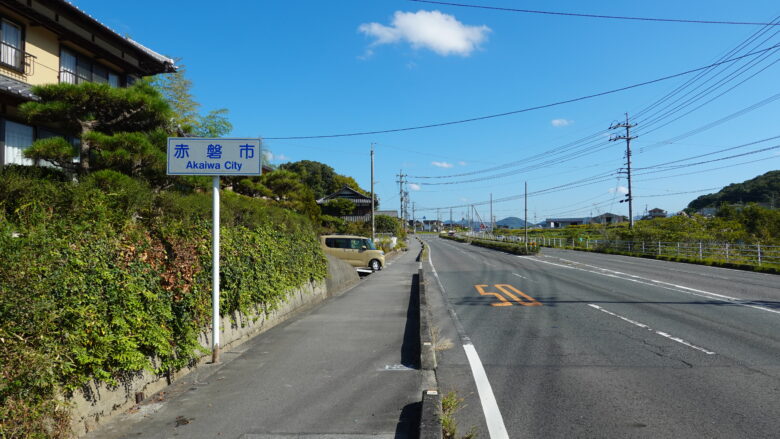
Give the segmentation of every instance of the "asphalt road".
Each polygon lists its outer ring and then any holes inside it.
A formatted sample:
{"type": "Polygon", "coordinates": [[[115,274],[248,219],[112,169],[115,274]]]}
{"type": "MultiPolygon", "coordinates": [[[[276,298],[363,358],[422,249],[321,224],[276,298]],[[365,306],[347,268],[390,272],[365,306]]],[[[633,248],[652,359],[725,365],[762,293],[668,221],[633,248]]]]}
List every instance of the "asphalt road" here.
{"type": "Polygon", "coordinates": [[[473,429],[482,437],[538,438],[583,437],[635,437],[780,438],[780,276],[611,255],[547,249],[538,257],[522,257],[428,236],[432,264],[438,276],[427,276],[434,308],[434,316],[441,339],[453,341],[451,348],[440,352],[438,376],[444,392],[454,391],[465,401],[457,416],[461,434],[473,429]],[[481,385],[476,357],[486,373],[481,385]]]}

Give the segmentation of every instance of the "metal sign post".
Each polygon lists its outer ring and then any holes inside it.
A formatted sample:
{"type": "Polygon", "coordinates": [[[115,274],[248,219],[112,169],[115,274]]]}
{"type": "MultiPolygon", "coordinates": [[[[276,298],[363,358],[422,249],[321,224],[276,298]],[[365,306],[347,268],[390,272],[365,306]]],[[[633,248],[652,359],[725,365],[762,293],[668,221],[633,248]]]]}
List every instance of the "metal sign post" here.
{"type": "Polygon", "coordinates": [[[167,155],[167,175],[189,175],[212,176],[212,186],[213,198],[212,202],[213,224],[212,259],[212,363],[218,363],[220,351],[220,308],[219,304],[220,288],[219,282],[220,264],[220,176],[248,175],[262,175],[260,139],[240,138],[168,138],[167,155]]]}

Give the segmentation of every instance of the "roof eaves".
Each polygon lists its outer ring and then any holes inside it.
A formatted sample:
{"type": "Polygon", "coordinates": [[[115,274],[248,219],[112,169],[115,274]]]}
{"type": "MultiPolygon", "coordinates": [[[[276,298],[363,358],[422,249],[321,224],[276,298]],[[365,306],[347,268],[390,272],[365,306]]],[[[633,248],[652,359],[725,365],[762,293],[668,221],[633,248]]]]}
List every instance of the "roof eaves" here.
{"type": "Polygon", "coordinates": [[[75,5],[70,0],[59,0],[63,5],[70,8],[75,12],[81,15],[96,25],[102,28],[106,31],[127,42],[152,58],[164,65],[165,69],[165,73],[172,73],[176,71],[175,60],[160,54],[139,43],[136,41],[122,35],[75,5]]]}

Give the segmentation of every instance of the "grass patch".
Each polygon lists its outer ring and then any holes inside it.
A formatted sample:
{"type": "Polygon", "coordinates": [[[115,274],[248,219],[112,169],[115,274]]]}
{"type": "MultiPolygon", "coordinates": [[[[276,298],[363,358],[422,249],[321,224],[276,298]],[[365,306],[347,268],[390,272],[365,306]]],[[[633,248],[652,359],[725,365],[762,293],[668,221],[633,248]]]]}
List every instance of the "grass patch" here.
{"type": "Polygon", "coordinates": [[[458,429],[457,422],[455,419],[455,415],[463,406],[464,399],[459,397],[456,392],[451,391],[442,398],[442,415],[441,419],[443,439],[473,439],[477,437],[476,431],[476,427],[473,426],[469,432],[463,436],[458,436],[458,429]]]}

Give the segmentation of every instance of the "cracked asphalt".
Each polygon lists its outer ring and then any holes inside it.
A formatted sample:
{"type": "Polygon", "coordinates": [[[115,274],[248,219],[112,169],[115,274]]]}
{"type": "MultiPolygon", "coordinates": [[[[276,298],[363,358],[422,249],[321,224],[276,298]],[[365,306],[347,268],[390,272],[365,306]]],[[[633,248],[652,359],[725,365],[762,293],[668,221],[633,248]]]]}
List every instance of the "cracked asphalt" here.
{"type": "Polygon", "coordinates": [[[446,307],[451,307],[480,357],[510,438],[595,437],[777,438],[780,427],[780,276],[618,256],[547,249],[539,257],[521,257],[429,236],[431,259],[444,289],[443,295],[428,263],[426,279],[435,323],[441,337],[454,341],[453,348],[439,352],[438,381],[443,392],[454,391],[465,400],[457,418],[462,435],[473,428],[482,438],[489,438],[483,409],[460,338],[446,307]],[[535,299],[541,306],[529,306],[535,299]]]}

